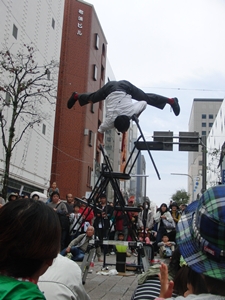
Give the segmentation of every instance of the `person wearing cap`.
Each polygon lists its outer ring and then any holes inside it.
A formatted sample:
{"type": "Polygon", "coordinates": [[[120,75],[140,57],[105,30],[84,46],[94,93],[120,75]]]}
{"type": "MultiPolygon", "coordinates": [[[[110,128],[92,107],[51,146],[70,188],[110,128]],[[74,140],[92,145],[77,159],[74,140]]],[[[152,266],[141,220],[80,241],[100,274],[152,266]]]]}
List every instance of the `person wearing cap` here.
{"type": "Polygon", "coordinates": [[[11,193],[8,198],[9,203],[10,201],[14,201],[18,199],[18,194],[16,193],[11,193]]]}
{"type": "Polygon", "coordinates": [[[32,197],[33,200],[39,200],[39,198],[40,198],[38,194],[33,194],[32,197]]]}
{"type": "Polygon", "coordinates": [[[178,116],[180,112],[180,109],[177,98],[167,98],[163,96],[158,95],[144,92],[129,82],[130,81],[123,80],[119,81],[110,81],[101,88],[95,92],[91,93],[79,94],[77,92],[73,92],[67,103],[67,106],[70,110],[78,100],[81,107],[90,103],[96,103],[105,100],[106,102],[106,117],[104,122],[100,126],[98,130],[99,135],[99,139],[103,139],[103,134],[106,130],[111,129],[114,127],[120,132],[126,132],[129,128],[130,124],[130,120],[134,114],[138,117],[146,108],[147,104],[155,107],[160,109],[164,108],[166,104],[169,104],[173,110],[174,114],[178,116]],[[137,103],[133,103],[131,99],[137,100],[137,103]]]}
{"type": "MultiPolygon", "coordinates": [[[[180,220],[177,225],[177,232],[176,239],[180,252],[191,271],[201,275],[204,280],[208,293],[196,295],[193,292],[193,287],[190,281],[187,285],[187,296],[185,299],[199,300],[198,299],[210,300],[225,299],[225,291],[224,287],[225,279],[225,185],[220,185],[211,188],[204,192],[200,199],[190,204],[183,213],[180,220]]],[[[173,288],[173,282],[168,280],[167,266],[162,263],[160,274],[161,272],[161,287],[160,298],[155,299],[171,299],[171,292],[173,288]]],[[[180,296],[175,299],[181,300],[185,298],[180,296]]]]}

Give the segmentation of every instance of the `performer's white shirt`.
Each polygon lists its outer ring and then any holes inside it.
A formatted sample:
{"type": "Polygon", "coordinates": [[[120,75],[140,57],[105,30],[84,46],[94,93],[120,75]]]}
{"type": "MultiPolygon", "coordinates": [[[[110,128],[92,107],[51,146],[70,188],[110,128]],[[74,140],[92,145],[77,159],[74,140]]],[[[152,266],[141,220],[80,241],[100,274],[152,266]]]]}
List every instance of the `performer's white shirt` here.
{"type": "Polygon", "coordinates": [[[124,115],[125,115],[131,118],[134,114],[138,116],[139,116],[141,112],[145,110],[147,103],[146,101],[138,101],[134,103],[133,104],[131,95],[124,93],[126,92],[119,91],[115,91],[108,95],[105,100],[106,102],[106,117],[104,121],[100,126],[98,130],[101,133],[105,132],[105,131],[114,127],[114,122],[117,116],[124,115]]]}

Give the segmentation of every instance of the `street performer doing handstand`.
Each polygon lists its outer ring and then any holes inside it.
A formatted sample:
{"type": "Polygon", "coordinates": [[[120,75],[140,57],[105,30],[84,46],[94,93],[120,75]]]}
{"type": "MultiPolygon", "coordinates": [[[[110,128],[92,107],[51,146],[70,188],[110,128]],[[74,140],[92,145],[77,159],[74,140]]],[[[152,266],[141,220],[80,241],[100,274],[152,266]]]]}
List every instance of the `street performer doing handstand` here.
{"type": "Polygon", "coordinates": [[[155,94],[146,93],[129,82],[125,80],[119,81],[110,81],[101,88],[95,92],[91,93],[87,93],[79,94],[74,91],[67,103],[67,107],[71,109],[78,99],[80,106],[83,106],[89,103],[96,103],[106,99],[106,117],[104,122],[100,126],[98,130],[99,133],[102,134],[107,130],[115,127],[118,131],[123,133],[127,131],[130,125],[130,120],[133,115],[139,116],[146,108],[147,104],[155,107],[160,109],[164,108],[166,104],[172,105],[171,106],[175,115],[178,116],[180,112],[180,107],[177,98],[167,98],[163,96],[155,94]],[[137,103],[133,103],[131,99],[137,100],[137,103]]]}

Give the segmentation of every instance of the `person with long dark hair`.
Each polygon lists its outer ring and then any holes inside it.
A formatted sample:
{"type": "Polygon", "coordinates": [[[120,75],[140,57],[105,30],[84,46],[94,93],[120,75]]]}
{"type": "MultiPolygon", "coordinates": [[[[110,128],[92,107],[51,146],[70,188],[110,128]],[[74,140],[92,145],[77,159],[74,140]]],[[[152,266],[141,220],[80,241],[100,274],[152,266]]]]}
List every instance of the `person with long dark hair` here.
{"type": "Polygon", "coordinates": [[[143,209],[138,215],[138,227],[140,230],[144,230],[144,232],[152,229],[154,220],[153,217],[153,213],[150,207],[150,201],[147,200],[143,202],[143,209]]]}
{"type": "Polygon", "coordinates": [[[163,235],[168,235],[171,231],[173,229],[170,229],[165,225],[164,220],[165,220],[172,224],[173,223],[173,219],[170,213],[166,203],[162,203],[158,211],[154,217],[154,220],[156,224],[156,229],[157,233],[155,247],[156,247],[155,250],[157,249],[158,251],[157,245],[160,241],[161,242],[163,235]]]}
{"type": "Polygon", "coordinates": [[[23,200],[9,202],[0,209],[0,295],[0,299],[46,299],[37,286],[37,282],[39,278],[48,268],[52,264],[60,249],[60,241],[61,233],[60,224],[57,216],[52,209],[42,202],[30,199],[21,199],[23,200]]]}

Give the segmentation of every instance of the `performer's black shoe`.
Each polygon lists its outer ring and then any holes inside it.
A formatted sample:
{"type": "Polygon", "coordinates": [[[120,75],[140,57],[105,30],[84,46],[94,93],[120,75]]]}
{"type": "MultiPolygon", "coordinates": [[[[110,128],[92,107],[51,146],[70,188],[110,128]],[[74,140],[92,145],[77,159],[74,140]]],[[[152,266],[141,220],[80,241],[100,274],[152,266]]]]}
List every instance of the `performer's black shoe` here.
{"type": "Polygon", "coordinates": [[[173,98],[174,102],[175,103],[171,104],[171,106],[175,115],[178,116],[180,113],[180,107],[178,101],[178,99],[177,98],[173,98]]]}
{"type": "Polygon", "coordinates": [[[69,109],[71,109],[74,105],[75,103],[78,99],[78,93],[77,92],[73,92],[67,103],[68,110],[69,109]]]}

